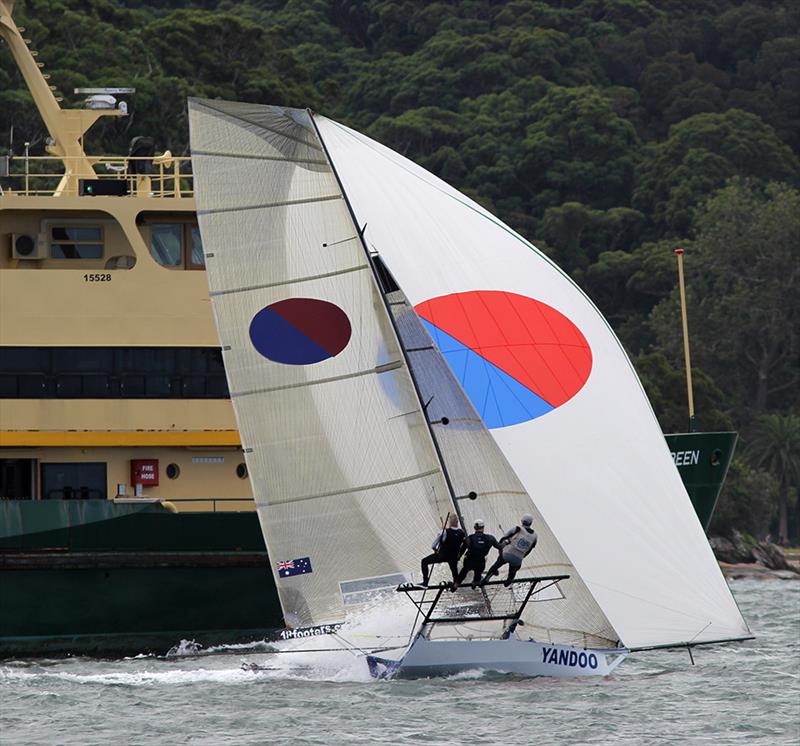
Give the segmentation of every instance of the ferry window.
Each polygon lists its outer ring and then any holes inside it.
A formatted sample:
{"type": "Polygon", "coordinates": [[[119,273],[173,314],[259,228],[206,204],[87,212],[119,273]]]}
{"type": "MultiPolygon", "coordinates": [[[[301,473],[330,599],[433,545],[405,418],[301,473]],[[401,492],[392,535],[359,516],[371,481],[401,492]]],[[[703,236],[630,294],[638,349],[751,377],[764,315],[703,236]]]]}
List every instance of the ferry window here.
{"type": "Polygon", "coordinates": [[[58,373],[110,371],[113,363],[113,348],[54,348],[52,366],[53,370],[58,373]]]}
{"type": "Polygon", "coordinates": [[[198,226],[190,223],[187,227],[189,236],[189,240],[188,244],[190,253],[189,258],[189,266],[192,268],[205,268],[205,263],[201,236],[198,226]]]}
{"type": "Polygon", "coordinates": [[[182,243],[183,225],[179,223],[152,223],[151,228],[151,254],[160,265],[171,267],[177,267],[181,265],[183,256],[182,243]]]}
{"type": "Polygon", "coordinates": [[[17,398],[17,376],[5,375],[0,375],[0,398],[17,398]]]}
{"type": "Polygon", "coordinates": [[[47,347],[39,348],[17,347],[0,347],[0,399],[90,398],[213,399],[229,398],[220,348],[171,347],[47,347]]]}
{"type": "Polygon", "coordinates": [[[166,476],[172,480],[177,479],[180,475],[180,469],[178,465],[174,463],[170,463],[166,468],[166,476]]]}
{"type": "Polygon", "coordinates": [[[49,366],[50,355],[48,350],[44,348],[34,347],[0,347],[0,368],[4,372],[36,372],[46,370],[49,366]]]}
{"type": "Polygon", "coordinates": [[[151,236],[150,245],[151,253],[158,263],[167,267],[194,269],[204,269],[205,265],[201,236],[197,224],[193,222],[185,221],[181,222],[151,222],[151,236]]]}
{"type": "Polygon", "coordinates": [[[41,463],[41,490],[43,499],[107,499],[106,470],[106,463],[101,463],[75,462],[71,463],[41,463]]]}
{"type": "Polygon", "coordinates": [[[53,259],[98,259],[103,257],[103,229],[98,226],[53,226],[50,232],[50,254],[53,259]]]}

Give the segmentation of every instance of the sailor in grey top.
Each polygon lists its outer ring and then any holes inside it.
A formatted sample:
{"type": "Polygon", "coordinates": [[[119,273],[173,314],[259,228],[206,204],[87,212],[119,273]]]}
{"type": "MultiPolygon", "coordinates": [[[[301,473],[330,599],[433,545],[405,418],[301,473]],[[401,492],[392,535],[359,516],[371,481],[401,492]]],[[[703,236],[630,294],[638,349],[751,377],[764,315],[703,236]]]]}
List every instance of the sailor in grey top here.
{"type": "Polygon", "coordinates": [[[533,520],[531,515],[527,514],[521,517],[521,524],[507,531],[499,541],[501,548],[498,558],[482,580],[482,585],[499,573],[499,568],[506,563],[509,567],[507,578],[503,585],[510,586],[524,559],[533,549],[537,545],[538,537],[532,526],[533,520]]]}

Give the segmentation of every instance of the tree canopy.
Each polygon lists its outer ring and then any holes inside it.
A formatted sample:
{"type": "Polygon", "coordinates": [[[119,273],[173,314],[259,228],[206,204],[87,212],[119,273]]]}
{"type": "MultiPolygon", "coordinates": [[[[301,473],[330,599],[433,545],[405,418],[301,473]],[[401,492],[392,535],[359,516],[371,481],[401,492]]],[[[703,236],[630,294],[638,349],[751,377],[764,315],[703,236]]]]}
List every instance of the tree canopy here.
{"type": "MultiPolygon", "coordinates": [[[[701,2],[629,0],[459,0],[18,0],[14,16],[38,50],[51,82],[70,104],[75,86],[135,86],[129,118],[101,123],[88,134],[91,151],[124,152],[131,137],[146,134],[175,153],[188,153],[186,96],[216,97],[313,108],[373,136],[463,190],[548,253],[586,290],[615,328],[636,363],[665,429],[681,426],[675,403],[681,371],[674,248],[686,248],[689,316],[701,424],[737,427],[746,442],[764,415],[798,412],[798,273],[800,253],[800,5],[788,0],[705,0],[701,2]]],[[[47,134],[7,49],[0,46],[0,147],[6,146],[13,125],[15,154],[27,140],[33,154],[42,154],[47,134]]],[[[754,457],[731,474],[743,484],[756,482],[754,457]]],[[[797,485],[781,486],[782,494],[797,494],[797,485]]]]}

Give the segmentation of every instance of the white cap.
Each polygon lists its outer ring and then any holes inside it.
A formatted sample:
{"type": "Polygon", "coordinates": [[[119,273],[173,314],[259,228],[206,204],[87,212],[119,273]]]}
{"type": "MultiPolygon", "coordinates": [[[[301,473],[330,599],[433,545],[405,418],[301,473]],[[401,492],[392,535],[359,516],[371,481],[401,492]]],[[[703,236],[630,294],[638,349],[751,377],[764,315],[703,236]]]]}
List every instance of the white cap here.
{"type": "Polygon", "coordinates": [[[484,528],[484,521],[481,519],[476,519],[474,525],[475,528],[484,528]]]}
{"type": "Polygon", "coordinates": [[[522,516],[521,521],[522,524],[528,526],[532,525],[533,521],[533,516],[529,514],[526,514],[522,516]]]}

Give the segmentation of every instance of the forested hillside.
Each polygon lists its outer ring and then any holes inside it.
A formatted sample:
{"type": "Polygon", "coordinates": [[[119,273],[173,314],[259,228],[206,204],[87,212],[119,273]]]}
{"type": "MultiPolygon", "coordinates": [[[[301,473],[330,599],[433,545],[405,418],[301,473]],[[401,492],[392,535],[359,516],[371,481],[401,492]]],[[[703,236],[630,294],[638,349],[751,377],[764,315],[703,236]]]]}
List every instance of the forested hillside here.
{"type": "MultiPolygon", "coordinates": [[[[154,135],[158,147],[187,152],[186,96],[193,95],[310,107],[356,127],[420,163],[476,199],[548,253],[580,283],[612,323],[638,368],[665,432],[687,429],[674,248],[685,248],[698,426],[702,429],[733,428],[742,433],[737,457],[712,530],[723,532],[734,526],[756,535],[778,535],[781,505],[794,541],[800,540],[800,312],[800,4],[791,0],[549,0],[435,2],[370,0],[194,1],[29,0],[17,3],[16,15],[66,102],[78,103],[72,88],[91,85],[136,86],[129,118],[93,129],[90,148],[124,152],[132,135],[154,135]]],[[[41,154],[46,133],[7,49],[0,47],[0,144],[7,145],[12,123],[16,154],[26,139],[41,154]]]]}

